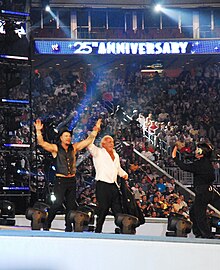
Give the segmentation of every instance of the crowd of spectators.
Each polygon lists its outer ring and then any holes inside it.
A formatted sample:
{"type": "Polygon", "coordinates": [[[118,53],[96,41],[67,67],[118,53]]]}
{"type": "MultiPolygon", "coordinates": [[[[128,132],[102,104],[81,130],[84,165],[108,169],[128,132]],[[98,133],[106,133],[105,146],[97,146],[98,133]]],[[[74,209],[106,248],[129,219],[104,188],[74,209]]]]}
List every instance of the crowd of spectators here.
{"type": "MultiPolygon", "coordinates": [[[[160,29],[156,27],[148,27],[145,29],[128,29],[126,30],[122,28],[111,28],[107,29],[103,27],[92,27],[90,32],[87,27],[78,27],[76,30],[78,40],[79,39],[111,39],[130,40],[128,39],[137,40],[157,39],[172,38],[181,38],[186,37],[180,30],[179,28],[175,27],[171,27],[160,29]]],[[[33,36],[41,38],[50,36],[52,38],[71,38],[71,32],[69,28],[70,27],[66,27],[68,30],[60,28],[59,29],[45,26],[47,27],[41,28],[33,28],[33,36]]],[[[188,33],[187,37],[191,37],[188,33]]]]}
{"type": "MultiPolygon", "coordinates": [[[[124,73],[120,70],[108,70],[104,72],[96,73],[91,70],[77,73],[67,72],[62,74],[59,70],[45,71],[35,70],[32,78],[33,118],[41,117],[44,122],[46,139],[51,141],[55,140],[54,128],[58,128],[64,125],[69,125],[74,131],[74,140],[82,139],[91,128],[98,117],[103,117],[103,133],[114,136],[117,150],[120,154],[122,167],[128,172],[129,176],[128,184],[133,192],[138,203],[146,217],[167,217],[171,211],[181,213],[187,217],[191,199],[185,201],[184,197],[176,187],[174,179],[168,179],[165,175],[161,175],[155,168],[133,152],[133,147],[161,167],[174,165],[172,160],[169,156],[169,151],[175,143],[182,145],[181,152],[186,156],[191,156],[195,143],[201,141],[210,141],[216,149],[220,149],[220,113],[218,109],[220,85],[220,66],[216,65],[198,66],[193,71],[184,71],[176,78],[167,77],[165,73],[161,77],[157,74],[152,77],[143,76],[139,69],[134,72],[124,73]],[[116,106],[119,105],[116,110],[111,111],[105,107],[105,102],[110,102],[116,106]],[[161,142],[165,143],[168,154],[166,157],[161,149],[161,142]],[[143,130],[154,137],[150,141],[143,134],[143,130]],[[130,146],[125,146],[122,142],[127,142],[130,146]]],[[[94,172],[91,157],[87,157],[84,150],[78,158],[83,160],[78,167],[78,203],[95,206],[96,202],[94,190],[94,172]]],[[[16,131],[14,137],[22,143],[26,142],[30,132],[28,128],[27,110],[23,110],[21,117],[24,125],[16,131]]],[[[21,86],[10,90],[10,97],[17,99],[28,98],[28,79],[24,77],[21,86]]],[[[219,167],[216,162],[216,170],[219,176],[219,167]]],[[[34,133],[32,137],[34,143],[34,133]]]]}

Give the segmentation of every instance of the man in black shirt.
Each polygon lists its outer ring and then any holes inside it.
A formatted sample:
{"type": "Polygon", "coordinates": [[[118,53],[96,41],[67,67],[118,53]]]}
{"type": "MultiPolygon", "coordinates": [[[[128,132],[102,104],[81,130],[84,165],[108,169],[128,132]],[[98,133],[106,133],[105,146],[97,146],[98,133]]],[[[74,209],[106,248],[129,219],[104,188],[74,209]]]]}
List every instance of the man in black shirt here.
{"type": "Polygon", "coordinates": [[[54,189],[54,194],[56,198],[55,202],[51,206],[49,210],[47,223],[45,229],[49,230],[52,222],[55,217],[56,213],[60,208],[65,199],[66,202],[65,231],[69,232],[72,231],[72,227],[71,223],[68,219],[68,213],[72,210],[76,210],[76,181],[75,177],[76,171],[76,153],[81,150],[85,148],[92,143],[95,139],[100,128],[101,124],[101,119],[98,120],[93,128],[93,130],[90,134],[86,139],[79,142],[71,143],[72,132],[66,128],[61,129],[59,133],[59,140],[60,140],[58,144],[52,144],[44,141],[41,130],[43,129],[43,125],[40,119],[36,119],[35,126],[38,144],[45,150],[51,153],[55,161],[56,173],[56,177],[54,189]]]}
{"type": "Polygon", "coordinates": [[[207,217],[206,213],[208,204],[210,203],[212,199],[213,189],[212,184],[215,178],[214,173],[214,169],[210,160],[213,148],[212,146],[206,143],[198,144],[195,152],[195,156],[197,160],[193,163],[187,164],[183,162],[176,157],[178,148],[179,147],[175,146],[172,152],[172,157],[178,166],[183,170],[193,173],[194,178],[193,183],[195,190],[195,199],[193,204],[190,210],[190,218],[193,223],[193,232],[195,237],[208,238],[214,238],[211,232],[210,226],[208,224],[207,217]]]}

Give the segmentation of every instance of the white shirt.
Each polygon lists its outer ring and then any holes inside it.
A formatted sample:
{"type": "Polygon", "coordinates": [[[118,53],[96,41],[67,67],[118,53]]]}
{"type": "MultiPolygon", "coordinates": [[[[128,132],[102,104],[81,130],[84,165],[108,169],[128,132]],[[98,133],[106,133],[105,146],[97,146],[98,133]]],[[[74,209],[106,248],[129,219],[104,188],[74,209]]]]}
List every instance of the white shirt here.
{"type": "Polygon", "coordinates": [[[119,156],[114,150],[114,158],[115,156],[114,162],[112,159],[108,152],[107,152],[105,148],[101,148],[96,146],[92,144],[88,146],[88,148],[90,152],[93,157],[93,161],[96,172],[95,180],[99,180],[108,183],[113,183],[117,181],[117,174],[121,177],[128,174],[121,168],[120,163],[119,156]]]}

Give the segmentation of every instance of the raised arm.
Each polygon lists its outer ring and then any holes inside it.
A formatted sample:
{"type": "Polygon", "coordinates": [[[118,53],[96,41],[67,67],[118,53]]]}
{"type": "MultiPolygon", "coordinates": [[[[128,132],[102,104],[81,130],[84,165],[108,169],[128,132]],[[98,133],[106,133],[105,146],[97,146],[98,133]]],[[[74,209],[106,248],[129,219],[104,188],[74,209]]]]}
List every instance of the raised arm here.
{"type": "Polygon", "coordinates": [[[93,130],[88,137],[84,140],[80,142],[74,144],[74,149],[75,147],[76,151],[79,151],[85,148],[94,142],[95,139],[97,135],[101,128],[101,124],[102,120],[101,119],[97,119],[99,120],[97,121],[95,127],[94,125],[93,130]]]}
{"type": "Polygon", "coordinates": [[[41,130],[42,130],[43,126],[43,125],[40,119],[37,119],[35,123],[34,124],[36,131],[37,139],[38,143],[41,147],[47,151],[52,153],[56,153],[58,150],[56,145],[54,144],[49,143],[45,141],[44,141],[41,130]]]}
{"type": "Polygon", "coordinates": [[[177,154],[178,147],[176,146],[178,145],[175,145],[172,152],[172,157],[173,159],[176,158],[177,154]]]}
{"type": "Polygon", "coordinates": [[[174,147],[171,156],[172,154],[172,157],[177,165],[178,165],[179,168],[185,171],[187,171],[193,173],[197,171],[198,171],[199,168],[196,167],[194,163],[189,163],[187,164],[177,158],[177,153],[178,147],[176,144],[174,147]]]}

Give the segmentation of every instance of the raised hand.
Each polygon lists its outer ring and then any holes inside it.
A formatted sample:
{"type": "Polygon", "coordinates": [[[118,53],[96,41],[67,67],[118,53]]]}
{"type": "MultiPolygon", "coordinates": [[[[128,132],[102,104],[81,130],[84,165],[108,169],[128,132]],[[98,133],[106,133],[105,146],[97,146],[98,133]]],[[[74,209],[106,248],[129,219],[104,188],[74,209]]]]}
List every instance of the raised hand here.
{"type": "Polygon", "coordinates": [[[34,125],[36,129],[36,131],[41,131],[43,127],[43,125],[40,119],[37,119],[34,124],[34,125]]]}
{"type": "Polygon", "coordinates": [[[98,119],[96,123],[96,127],[100,129],[101,129],[101,127],[102,119],[98,119]]]}
{"type": "Polygon", "coordinates": [[[95,126],[94,126],[93,130],[98,131],[102,130],[101,129],[101,127],[102,119],[98,119],[95,126]]]}

